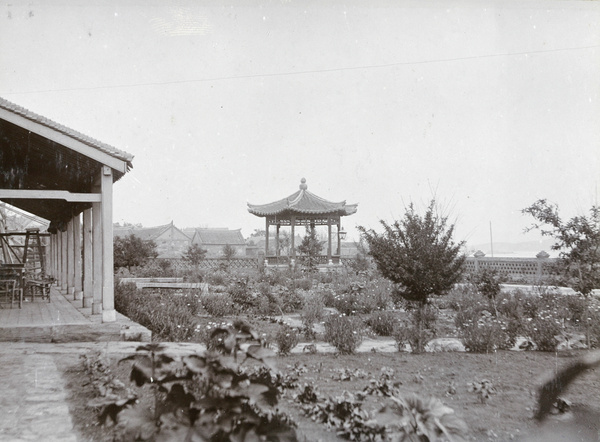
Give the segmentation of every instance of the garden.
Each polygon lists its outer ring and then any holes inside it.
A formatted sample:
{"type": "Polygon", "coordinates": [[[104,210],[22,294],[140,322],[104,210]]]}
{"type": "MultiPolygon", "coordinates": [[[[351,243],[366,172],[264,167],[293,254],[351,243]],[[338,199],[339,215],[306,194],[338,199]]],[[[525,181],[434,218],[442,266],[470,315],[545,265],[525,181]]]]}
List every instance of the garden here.
{"type": "Polygon", "coordinates": [[[501,290],[502,275],[487,269],[465,275],[460,246],[451,241],[453,226],[446,226],[446,219],[434,216],[433,202],[422,219],[410,208],[403,221],[384,226],[384,234],[361,230],[369,245],[369,258],[357,259],[352,267],[322,272],[310,265],[284,270],[264,269],[203,271],[194,266],[182,272],[164,264],[138,269],[145,276],[178,276],[205,284],[198,290],[139,290],[134,284],[115,282],[115,306],[120,312],[153,331],[153,342],[141,345],[130,355],[84,354],[79,364],[63,366],[69,389],[72,414],[81,440],[196,440],[200,441],[309,440],[411,441],[460,440],[574,440],[598,440],[600,380],[595,369],[599,365],[600,329],[600,301],[587,291],[565,296],[541,281],[532,291],[501,290]],[[176,347],[180,342],[196,344],[193,350],[176,347]]]}

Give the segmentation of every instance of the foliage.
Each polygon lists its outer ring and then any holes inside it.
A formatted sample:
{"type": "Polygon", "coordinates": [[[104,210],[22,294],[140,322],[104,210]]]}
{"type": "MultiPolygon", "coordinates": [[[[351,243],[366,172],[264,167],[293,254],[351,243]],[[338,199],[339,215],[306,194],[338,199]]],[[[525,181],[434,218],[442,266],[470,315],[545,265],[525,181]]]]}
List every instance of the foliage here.
{"type": "Polygon", "coordinates": [[[484,268],[468,276],[469,280],[476,288],[478,292],[490,301],[495,312],[497,313],[497,305],[496,307],[497,298],[501,291],[502,274],[495,269],[484,268]]]}
{"type": "Polygon", "coordinates": [[[560,321],[555,317],[551,311],[540,311],[540,316],[533,319],[529,322],[527,330],[530,338],[537,346],[538,350],[543,351],[555,351],[559,342],[556,337],[560,334],[562,329],[560,321]]]}
{"type": "Polygon", "coordinates": [[[207,250],[203,249],[196,243],[189,245],[182,258],[183,260],[194,266],[198,266],[205,257],[207,250]]]}
{"type": "Polygon", "coordinates": [[[467,319],[459,326],[459,336],[463,342],[467,351],[478,353],[488,353],[495,350],[510,348],[514,343],[509,337],[507,331],[507,324],[503,321],[493,316],[488,312],[484,310],[478,317],[467,319]]]}
{"type": "MultiPolygon", "coordinates": [[[[403,219],[390,225],[381,220],[384,232],[380,234],[372,230],[368,230],[361,226],[358,227],[369,246],[369,251],[382,275],[396,284],[396,293],[404,299],[418,303],[420,309],[424,309],[432,295],[446,295],[460,279],[466,257],[460,251],[463,243],[453,243],[454,224],[448,225],[447,217],[438,214],[435,208],[435,200],[432,199],[423,217],[419,215],[411,203],[408,208],[403,219]]],[[[417,351],[422,351],[424,342],[419,338],[417,351]]],[[[415,327],[420,336],[422,325],[419,321],[415,327]]],[[[414,316],[418,320],[420,316],[414,316]]]]}
{"type": "Polygon", "coordinates": [[[379,336],[392,336],[393,333],[397,326],[398,320],[396,316],[393,312],[389,311],[375,311],[368,316],[365,321],[368,326],[379,336]]]}
{"type": "Polygon", "coordinates": [[[216,293],[212,294],[201,295],[200,301],[203,307],[211,316],[218,317],[228,316],[235,313],[235,306],[232,297],[227,293],[216,293]]]}
{"type": "Polygon", "coordinates": [[[130,272],[132,267],[143,266],[150,260],[156,258],[158,255],[155,242],[151,240],[143,240],[131,233],[128,237],[115,237],[113,243],[114,265],[115,269],[122,267],[126,267],[130,272]]]}
{"type": "Polygon", "coordinates": [[[229,261],[234,258],[237,253],[237,251],[235,247],[230,244],[225,244],[222,248],[221,252],[224,259],[228,261],[229,261]]]}
{"type": "Polygon", "coordinates": [[[277,344],[278,354],[284,356],[289,355],[292,349],[298,345],[299,341],[298,334],[296,330],[292,327],[286,324],[282,324],[278,329],[275,335],[275,343],[277,344]]]}
{"type": "Polygon", "coordinates": [[[353,354],[359,346],[363,338],[362,322],[359,318],[342,315],[332,314],[327,317],[324,323],[325,331],[324,340],[332,345],[342,354],[353,354]]]}
{"type": "Polygon", "coordinates": [[[322,320],[324,316],[324,302],[322,296],[318,293],[311,293],[305,297],[301,314],[301,318],[303,326],[303,332],[308,339],[316,339],[316,333],[313,328],[314,324],[322,320]]]}
{"type": "Polygon", "coordinates": [[[396,284],[398,292],[403,298],[425,304],[430,296],[435,294],[440,295],[446,294],[460,278],[465,257],[460,253],[461,243],[455,244],[452,239],[454,225],[448,225],[447,218],[436,213],[434,200],[432,200],[424,216],[420,216],[411,204],[406,212],[403,220],[397,221],[390,225],[381,220],[384,232],[380,234],[359,225],[359,229],[369,246],[369,251],[382,275],[396,284]]]}
{"type": "Polygon", "coordinates": [[[435,324],[437,316],[437,310],[432,304],[420,305],[415,306],[413,302],[407,302],[406,305],[410,315],[410,323],[403,322],[398,324],[393,333],[394,338],[399,351],[403,350],[408,343],[413,353],[423,353],[426,343],[436,336],[436,331],[435,324]]]}
{"type": "Polygon", "coordinates": [[[497,392],[492,382],[486,379],[469,383],[468,387],[468,391],[473,393],[477,395],[479,399],[482,404],[486,404],[488,399],[497,392]]]}
{"type": "Polygon", "coordinates": [[[399,386],[403,383],[399,381],[395,382],[393,379],[395,373],[393,369],[386,367],[382,367],[381,370],[379,379],[371,379],[369,385],[363,389],[363,392],[370,395],[374,395],[383,397],[400,396],[399,386]]]}
{"type": "Polygon", "coordinates": [[[306,229],[306,233],[301,242],[296,249],[304,256],[303,262],[310,271],[315,269],[317,262],[317,258],[321,253],[325,242],[318,239],[315,226],[312,225],[306,229]]]}
{"type": "Polygon", "coordinates": [[[454,414],[454,410],[444,405],[438,398],[429,398],[425,399],[413,394],[405,397],[390,396],[391,403],[383,408],[376,417],[378,422],[388,427],[390,439],[396,441],[430,441],[447,440],[451,441],[464,436],[467,432],[466,424],[454,414]]]}
{"type": "Polygon", "coordinates": [[[228,288],[228,291],[231,296],[233,303],[236,307],[236,309],[242,312],[247,312],[251,310],[255,305],[255,301],[250,291],[251,288],[249,279],[247,278],[238,278],[234,281],[231,282],[228,288]]]}
{"type": "Polygon", "coordinates": [[[115,299],[115,308],[126,316],[151,330],[155,339],[177,342],[190,340],[194,336],[196,324],[196,317],[199,307],[198,301],[194,294],[175,296],[169,293],[161,293],[153,294],[144,292],[135,288],[135,284],[116,284],[114,289],[115,299]]]}
{"type": "Polygon", "coordinates": [[[560,265],[560,271],[564,274],[573,279],[572,287],[584,294],[588,294],[592,289],[600,287],[600,206],[592,206],[589,216],[576,216],[565,222],[559,215],[558,207],[544,199],[540,199],[521,212],[531,215],[535,221],[527,230],[540,230],[542,235],[551,237],[556,241],[551,249],[560,251],[561,260],[560,265]]]}
{"type": "MultiPolygon", "coordinates": [[[[304,413],[309,416],[314,420],[325,424],[329,428],[337,429],[337,434],[342,437],[352,440],[362,441],[373,440],[383,440],[385,433],[385,427],[379,424],[367,411],[362,409],[362,405],[364,398],[363,394],[354,395],[345,390],[341,395],[328,398],[324,400],[319,400],[305,404],[303,408],[304,413]]],[[[304,395],[308,400],[312,397],[308,394],[305,386],[304,395]]]]}
{"type": "MultiPolygon", "coordinates": [[[[115,440],[198,440],[211,441],[234,440],[271,440],[296,441],[293,420],[274,409],[280,393],[273,380],[278,377],[266,376],[264,371],[244,372],[236,361],[230,357],[208,352],[204,354],[189,354],[178,357],[168,355],[164,346],[160,344],[149,344],[138,347],[136,353],[122,359],[120,363],[131,361],[131,379],[138,387],[149,386],[154,397],[154,404],[151,411],[135,405],[132,400],[124,404],[121,397],[103,401],[101,417],[109,412],[112,419],[117,423],[115,440]]],[[[245,360],[251,359],[260,364],[267,370],[271,370],[273,354],[255,342],[242,352],[245,360]]],[[[231,333],[240,334],[232,329],[231,333]]],[[[229,335],[225,341],[231,340],[229,335]]]]}

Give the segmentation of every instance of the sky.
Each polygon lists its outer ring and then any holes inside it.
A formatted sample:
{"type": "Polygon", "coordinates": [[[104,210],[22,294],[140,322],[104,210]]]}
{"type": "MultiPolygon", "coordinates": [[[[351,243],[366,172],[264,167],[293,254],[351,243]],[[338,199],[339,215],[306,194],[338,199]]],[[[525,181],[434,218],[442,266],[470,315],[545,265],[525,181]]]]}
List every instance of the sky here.
{"type": "Polygon", "coordinates": [[[127,1],[10,0],[0,3],[0,97],[134,155],[133,168],[114,187],[114,220],[152,226],[173,222],[178,227],[240,227],[244,236],[264,227],[264,220],[247,213],[247,203],[264,204],[293,194],[304,176],[310,191],[328,200],[358,203],[358,212],[341,221],[351,240],[358,240],[357,225],[378,230],[380,219],[389,222],[401,218],[411,201],[422,212],[433,197],[455,226],[455,240],[476,244],[538,240],[539,235],[522,233],[532,220],[520,212],[541,197],[559,205],[563,218],[584,214],[597,202],[600,171],[600,2],[531,0],[479,1],[380,0],[364,1],[127,1]]]}

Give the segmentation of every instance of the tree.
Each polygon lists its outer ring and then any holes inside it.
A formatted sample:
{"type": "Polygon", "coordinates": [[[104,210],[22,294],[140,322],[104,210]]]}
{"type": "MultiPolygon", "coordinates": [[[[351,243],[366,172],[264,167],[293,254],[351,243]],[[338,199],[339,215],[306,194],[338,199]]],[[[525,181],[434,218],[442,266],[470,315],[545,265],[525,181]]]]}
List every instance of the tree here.
{"type": "Polygon", "coordinates": [[[236,255],[237,251],[235,247],[234,247],[230,244],[225,244],[222,249],[222,253],[224,258],[228,261],[229,261],[236,255]]]}
{"type": "Polygon", "coordinates": [[[114,268],[127,267],[130,272],[131,267],[145,265],[149,260],[157,257],[156,245],[154,241],[150,240],[143,240],[133,234],[126,237],[115,237],[113,242],[114,256],[114,268]]]}
{"type": "Polygon", "coordinates": [[[310,227],[307,227],[305,236],[303,237],[302,241],[298,247],[298,251],[306,257],[305,261],[308,268],[310,269],[314,269],[317,262],[317,258],[320,254],[323,248],[324,242],[325,241],[321,241],[317,238],[315,225],[311,223],[310,227]]]}
{"type": "Polygon", "coordinates": [[[542,235],[552,237],[555,241],[551,249],[560,251],[560,259],[556,270],[568,279],[572,288],[584,294],[589,294],[593,288],[600,288],[600,206],[592,206],[589,217],[583,216],[576,216],[567,221],[563,221],[559,215],[558,206],[549,202],[545,199],[540,199],[529,207],[521,211],[525,214],[531,215],[536,221],[524,231],[528,232],[532,230],[539,230],[542,235]]]}
{"type": "Polygon", "coordinates": [[[197,267],[204,258],[208,250],[203,249],[196,243],[189,246],[183,256],[182,255],[183,260],[189,263],[195,267],[197,267]]]}
{"type": "Polygon", "coordinates": [[[417,310],[413,316],[417,335],[415,351],[422,351],[424,344],[422,337],[422,325],[428,322],[426,308],[432,295],[445,295],[460,279],[466,257],[460,252],[463,242],[457,243],[453,242],[454,224],[448,224],[447,217],[439,215],[436,210],[435,200],[431,200],[423,218],[416,212],[414,206],[410,204],[403,219],[390,225],[381,219],[380,222],[384,229],[383,234],[358,226],[369,247],[369,251],[382,275],[396,284],[396,293],[411,303],[416,304],[417,310]]]}

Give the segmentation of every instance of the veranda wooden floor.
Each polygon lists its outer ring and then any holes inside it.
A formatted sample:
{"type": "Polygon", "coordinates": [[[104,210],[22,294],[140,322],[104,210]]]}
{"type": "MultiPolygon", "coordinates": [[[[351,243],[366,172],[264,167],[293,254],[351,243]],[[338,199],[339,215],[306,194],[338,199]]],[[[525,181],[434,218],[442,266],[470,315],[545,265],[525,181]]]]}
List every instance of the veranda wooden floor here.
{"type": "Polygon", "coordinates": [[[85,316],[70,302],[53,287],[50,296],[50,302],[38,298],[33,302],[29,299],[24,300],[21,309],[16,306],[12,307],[6,304],[2,304],[0,311],[0,327],[20,327],[43,326],[52,326],[70,324],[90,324],[91,320],[85,316]]]}
{"type": "Polygon", "coordinates": [[[91,308],[82,308],[82,300],[73,300],[61,294],[56,287],[51,287],[50,302],[38,298],[34,301],[24,300],[22,308],[3,304],[0,310],[0,342],[52,342],[56,343],[75,342],[120,341],[124,340],[135,341],[148,341],[152,338],[149,330],[117,312],[115,322],[102,323],[102,315],[92,315],[91,308]]]}

